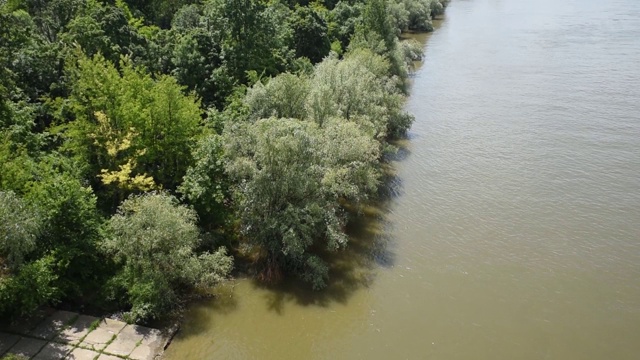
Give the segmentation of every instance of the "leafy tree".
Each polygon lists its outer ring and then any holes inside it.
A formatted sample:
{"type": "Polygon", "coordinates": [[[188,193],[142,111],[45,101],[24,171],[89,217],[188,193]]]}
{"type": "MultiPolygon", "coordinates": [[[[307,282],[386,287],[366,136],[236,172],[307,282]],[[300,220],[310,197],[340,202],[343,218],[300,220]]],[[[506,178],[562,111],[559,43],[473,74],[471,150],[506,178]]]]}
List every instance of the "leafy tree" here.
{"type": "Polygon", "coordinates": [[[433,30],[431,14],[431,0],[404,0],[403,2],[407,11],[407,27],[412,30],[423,31],[429,31],[433,30]]]}
{"type": "Polygon", "coordinates": [[[400,36],[400,33],[405,31],[409,29],[409,19],[410,13],[407,9],[404,1],[397,0],[395,1],[390,1],[388,5],[389,14],[391,21],[392,25],[396,30],[396,34],[400,36]]]}
{"type": "Polygon", "coordinates": [[[297,57],[306,57],[310,59],[312,63],[316,63],[322,60],[329,52],[331,46],[327,34],[328,29],[325,22],[314,9],[307,7],[297,7],[294,13],[291,25],[293,29],[293,46],[297,57]]]}
{"type": "Polygon", "coordinates": [[[201,130],[201,113],[198,100],[192,95],[183,95],[184,88],[178,85],[174,77],[160,76],[155,80],[138,68],[134,67],[128,59],[123,59],[120,65],[121,73],[108,61],[99,55],[92,59],[81,57],[76,68],[71,70],[74,80],[69,108],[77,119],[65,126],[70,142],[68,147],[78,156],[90,165],[89,177],[102,180],[95,186],[116,186],[110,188],[114,197],[112,205],[116,205],[132,190],[144,190],[160,186],[167,189],[174,189],[180,184],[187,169],[192,163],[191,151],[201,130]]]}
{"type": "Polygon", "coordinates": [[[194,206],[199,216],[201,224],[208,227],[221,223],[224,218],[227,211],[225,207],[225,202],[229,200],[228,189],[229,184],[224,170],[223,141],[222,137],[216,133],[202,138],[193,152],[193,156],[195,161],[193,166],[188,169],[183,181],[178,190],[183,196],[183,199],[194,206]]]}
{"type": "Polygon", "coordinates": [[[306,104],[310,90],[309,79],[305,76],[299,76],[288,73],[283,73],[269,80],[266,85],[261,82],[257,82],[254,86],[248,89],[244,102],[249,108],[251,119],[256,120],[261,118],[276,117],[292,118],[303,119],[307,118],[307,113],[306,104]]]}
{"type": "Polygon", "coordinates": [[[408,30],[419,31],[432,31],[433,27],[432,20],[434,16],[440,15],[444,12],[444,8],[448,2],[447,0],[392,0],[389,4],[392,19],[395,26],[399,32],[408,30]]]}
{"type": "Polygon", "coordinates": [[[212,0],[206,3],[204,10],[205,20],[211,28],[219,32],[222,46],[221,53],[226,68],[231,77],[240,83],[246,83],[246,73],[253,70],[258,73],[275,74],[283,69],[283,56],[280,52],[283,46],[279,42],[278,29],[279,25],[273,22],[274,17],[270,16],[264,3],[258,0],[212,0]]]}
{"type": "Polygon", "coordinates": [[[86,6],[82,7],[77,16],[72,19],[66,27],[67,31],[60,35],[65,44],[78,44],[88,56],[100,54],[111,61],[116,62],[124,55],[135,57],[143,56],[146,40],[130,22],[124,9],[115,6],[103,4],[96,1],[88,1],[86,6]]]}
{"type": "Polygon", "coordinates": [[[307,105],[312,119],[321,124],[332,117],[341,117],[359,124],[367,132],[379,140],[400,135],[410,126],[412,118],[403,111],[403,97],[397,87],[396,79],[388,75],[390,71],[390,64],[384,57],[377,55],[366,49],[351,51],[342,61],[334,57],[327,59],[318,65],[310,82],[310,92],[307,105]]]}
{"type": "Polygon", "coordinates": [[[85,187],[69,173],[64,171],[66,160],[48,154],[37,161],[23,154],[11,160],[9,164],[19,162],[26,170],[19,173],[10,164],[4,168],[19,175],[20,182],[10,181],[6,183],[25,196],[19,197],[9,192],[1,192],[3,205],[2,209],[3,241],[1,255],[6,255],[11,269],[11,274],[3,279],[0,274],[0,311],[16,314],[28,313],[43,304],[86,295],[95,289],[103,274],[104,267],[96,248],[101,220],[95,208],[95,198],[90,189],[85,187]]]}
{"type": "Polygon", "coordinates": [[[24,257],[35,249],[36,245],[36,240],[40,232],[41,226],[41,222],[36,212],[31,208],[20,198],[12,192],[8,192],[0,191],[0,202],[2,205],[0,208],[0,268],[3,267],[2,260],[5,259],[7,267],[15,269],[22,264],[24,257]]]}
{"type": "Polygon", "coordinates": [[[197,92],[202,99],[206,106],[215,105],[221,106],[228,91],[225,81],[219,82],[216,77],[216,69],[222,65],[221,52],[220,45],[213,36],[204,29],[196,28],[187,31],[177,36],[175,47],[171,55],[171,59],[173,67],[172,74],[176,77],[180,84],[184,85],[190,90],[197,92]]]}
{"type": "Polygon", "coordinates": [[[163,28],[169,27],[176,12],[184,6],[197,2],[194,0],[126,0],[126,3],[139,13],[145,14],[149,21],[163,28]]]}
{"type": "Polygon", "coordinates": [[[67,161],[50,157],[38,163],[36,180],[27,184],[27,193],[25,197],[29,202],[36,205],[43,224],[41,233],[37,240],[38,244],[37,255],[42,256],[51,256],[55,262],[56,286],[64,296],[70,297],[80,296],[94,290],[103,275],[101,273],[105,265],[97,251],[97,244],[100,238],[100,228],[102,221],[96,207],[96,198],[91,188],[84,185],[70,173],[58,170],[55,161],[67,161]]]}
{"type": "Polygon", "coordinates": [[[357,201],[377,186],[377,173],[374,166],[378,156],[378,144],[360,130],[355,124],[342,121],[328,121],[323,128],[312,122],[289,119],[269,118],[252,123],[240,123],[227,130],[227,152],[231,160],[227,168],[230,174],[238,181],[237,204],[242,225],[242,232],[248,241],[263,252],[263,267],[261,276],[267,280],[277,278],[283,269],[292,271],[318,289],[325,286],[328,275],[327,265],[310,249],[316,244],[332,250],[346,245],[347,239],[343,229],[345,219],[337,199],[346,198],[357,201]]]}
{"type": "Polygon", "coordinates": [[[369,0],[365,6],[363,13],[363,24],[362,33],[367,34],[372,33],[377,35],[384,43],[387,51],[391,52],[395,49],[397,38],[396,33],[392,26],[389,16],[387,0],[369,0]]]}
{"type": "Polygon", "coordinates": [[[128,316],[134,321],[151,318],[156,318],[176,306],[181,289],[211,286],[224,279],[232,267],[232,259],[227,256],[224,247],[215,252],[196,255],[195,251],[200,243],[195,211],[178,204],[175,198],[164,193],[150,193],[145,195],[131,197],[122,203],[117,214],[110,219],[107,225],[108,236],[103,243],[103,249],[123,268],[113,281],[112,287],[124,289],[131,307],[128,316]]]}
{"type": "Polygon", "coordinates": [[[37,36],[37,28],[31,16],[24,10],[10,11],[9,6],[5,4],[0,9],[0,54],[2,82],[0,89],[4,88],[3,98],[6,102],[10,97],[14,99],[20,95],[29,99],[35,99],[50,89],[48,85],[42,83],[52,79],[48,76],[51,72],[51,63],[56,64],[48,56],[48,51],[44,50],[42,39],[37,36]],[[16,85],[20,83],[20,88],[16,85]]]}
{"type": "Polygon", "coordinates": [[[34,261],[23,265],[19,268],[14,276],[7,276],[0,273],[0,316],[8,316],[8,317],[28,315],[44,304],[57,302],[61,295],[59,290],[56,286],[57,277],[54,270],[56,266],[55,259],[51,256],[46,256],[34,261]]]}
{"type": "Polygon", "coordinates": [[[362,20],[363,3],[357,3],[351,4],[347,1],[339,1],[332,10],[328,13],[328,32],[329,38],[333,41],[338,41],[340,44],[342,49],[346,49],[355,30],[358,25],[362,20]]]}

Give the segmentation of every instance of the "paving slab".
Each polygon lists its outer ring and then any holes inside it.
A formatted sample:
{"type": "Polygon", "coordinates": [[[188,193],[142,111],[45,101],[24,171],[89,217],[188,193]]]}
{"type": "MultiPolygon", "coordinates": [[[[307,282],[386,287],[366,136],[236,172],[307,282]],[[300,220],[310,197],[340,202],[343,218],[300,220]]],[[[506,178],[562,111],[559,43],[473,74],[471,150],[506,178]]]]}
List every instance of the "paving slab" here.
{"type": "Polygon", "coordinates": [[[112,341],[115,335],[117,335],[127,324],[120,321],[109,319],[104,319],[100,321],[100,325],[94,330],[89,333],[79,345],[81,347],[87,348],[100,351],[104,349],[106,345],[112,341]]]}
{"type": "Polygon", "coordinates": [[[49,340],[53,339],[56,335],[62,331],[66,325],[74,322],[79,315],[77,313],[65,311],[57,311],[48,317],[38,325],[36,328],[29,332],[29,335],[38,338],[42,339],[49,340]]]}
{"type": "Polygon", "coordinates": [[[129,358],[135,360],[153,360],[156,356],[162,352],[165,340],[160,331],[156,329],[139,326],[135,326],[136,332],[143,335],[142,341],[141,341],[139,346],[134,349],[134,351],[129,354],[129,358]]]}
{"type": "Polygon", "coordinates": [[[98,359],[99,360],[124,360],[121,358],[116,356],[104,354],[101,354],[98,359]]]}
{"type": "Polygon", "coordinates": [[[44,346],[40,352],[36,356],[31,359],[34,360],[61,360],[65,358],[74,348],[73,346],[66,344],[55,343],[51,342],[44,346]]]}
{"type": "Polygon", "coordinates": [[[18,334],[25,334],[40,324],[45,318],[49,316],[55,312],[55,310],[50,308],[43,308],[35,311],[27,317],[18,320],[7,324],[0,325],[0,330],[11,333],[18,334]]]}
{"type": "Polygon", "coordinates": [[[4,333],[0,332],[0,356],[1,356],[6,352],[15,344],[20,340],[20,336],[12,334],[4,333]]]}
{"type": "Polygon", "coordinates": [[[22,337],[18,342],[9,349],[8,353],[25,356],[30,358],[34,356],[44,347],[47,342],[43,340],[22,337]]]}
{"type": "Polygon", "coordinates": [[[97,352],[85,349],[80,348],[76,348],[64,359],[67,360],[93,360],[97,358],[100,354],[97,352]]]}
{"type": "Polygon", "coordinates": [[[117,338],[104,349],[104,352],[111,354],[122,356],[126,356],[130,354],[142,341],[144,337],[144,334],[138,332],[135,326],[127,325],[119,332],[117,338]]]}
{"type": "Polygon", "coordinates": [[[84,315],[80,315],[74,323],[68,327],[67,327],[56,337],[55,341],[76,345],[90,332],[91,326],[95,321],[99,321],[99,318],[91,316],[84,315]]]}

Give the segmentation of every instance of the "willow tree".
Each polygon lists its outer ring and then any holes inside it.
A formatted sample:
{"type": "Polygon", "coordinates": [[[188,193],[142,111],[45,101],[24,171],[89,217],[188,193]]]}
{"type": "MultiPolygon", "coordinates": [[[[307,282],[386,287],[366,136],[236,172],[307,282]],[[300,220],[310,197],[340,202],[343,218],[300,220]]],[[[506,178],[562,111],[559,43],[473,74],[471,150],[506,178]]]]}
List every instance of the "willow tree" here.
{"type": "Polygon", "coordinates": [[[321,124],[327,119],[338,116],[361,125],[361,127],[381,141],[389,137],[395,137],[407,130],[413,118],[403,110],[404,97],[398,87],[398,79],[390,75],[391,64],[385,57],[375,54],[367,49],[357,49],[351,51],[341,60],[336,57],[328,58],[317,66],[310,81],[310,91],[307,106],[311,118],[321,124]]]}
{"type": "Polygon", "coordinates": [[[339,199],[361,200],[377,187],[378,173],[375,165],[379,155],[379,144],[361,130],[356,124],[336,119],[327,121],[322,127],[313,122],[293,119],[270,118],[251,123],[230,124],[226,130],[227,155],[231,158],[226,169],[238,184],[236,200],[244,238],[261,252],[263,264],[261,275],[268,280],[279,277],[283,269],[291,271],[312,284],[315,289],[325,287],[328,276],[328,267],[312,249],[317,247],[335,250],[346,245],[347,237],[344,232],[345,216],[340,205],[339,199]]]}
{"type": "Polygon", "coordinates": [[[0,270],[5,266],[9,268],[16,269],[21,265],[25,256],[36,248],[36,240],[42,229],[42,223],[36,212],[22,199],[12,192],[8,192],[0,191],[0,226],[0,270]]]}
{"type": "Polygon", "coordinates": [[[131,305],[131,309],[127,314],[132,321],[151,318],[156,318],[177,306],[181,289],[212,286],[225,278],[232,266],[232,259],[226,255],[226,250],[221,248],[212,253],[206,252],[198,255],[195,251],[200,244],[199,230],[196,225],[197,214],[192,209],[178,204],[177,199],[164,193],[149,193],[144,195],[131,197],[123,202],[114,216],[108,221],[106,237],[101,247],[122,267],[110,286],[116,295],[120,289],[125,292],[123,297],[131,305]]]}

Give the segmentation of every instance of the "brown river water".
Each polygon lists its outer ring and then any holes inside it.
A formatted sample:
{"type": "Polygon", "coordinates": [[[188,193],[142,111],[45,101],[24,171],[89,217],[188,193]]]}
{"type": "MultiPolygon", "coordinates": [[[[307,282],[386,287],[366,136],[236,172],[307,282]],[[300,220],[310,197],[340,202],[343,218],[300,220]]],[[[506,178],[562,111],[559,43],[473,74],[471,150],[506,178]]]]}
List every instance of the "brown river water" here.
{"type": "Polygon", "coordinates": [[[640,0],[453,0],[434,33],[418,37],[425,42],[426,59],[416,72],[407,108],[417,119],[393,164],[396,175],[389,185],[391,197],[351,225],[351,247],[332,258],[332,284],[326,292],[311,292],[297,282],[267,289],[250,280],[240,280],[221,288],[218,299],[192,305],[166,359],[516,359],[611,360],[640,359],[640,0]]]}

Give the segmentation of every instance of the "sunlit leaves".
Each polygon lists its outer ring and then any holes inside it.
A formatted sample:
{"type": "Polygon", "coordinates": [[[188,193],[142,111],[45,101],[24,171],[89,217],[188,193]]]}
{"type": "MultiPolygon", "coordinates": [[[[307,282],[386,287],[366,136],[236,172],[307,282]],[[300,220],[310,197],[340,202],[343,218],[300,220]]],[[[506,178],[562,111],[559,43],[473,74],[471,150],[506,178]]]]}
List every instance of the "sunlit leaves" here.
{"type": "Polygon", "coordinates": [[[108,235],[103,244],[103,249],[122,265],[121,273],[116,277],[117,285],[123,287],[127,292],[132,308],[129,314],[131,320],[159,317],[165,311],[175,307],[180,287],[206,287],[214,285],[225,277],[232,268],[232,259],[226,255],[226,250],[222,248],[213,253],[196,254],[195,249],[200,244],[199,231],[196,225],[196,215],[194,211],[178,203],[175,198],[163,193],[152,193],[145,195],[132,197],[122,203],[117,212],[108,223],[108,235]]]}
{"type": "MultiPolygon", "coordinates": [[[[192,161],[191,150],[201,130],[201,113],[198,100],[192,95],[185,95],[173,77],[161,76],[155,80],[138,68],[134,67],[128,59],[122,59],[119,72],[114,65],[98,55],[92,59],[81,57],[76,68],[69,69],[75,75],[70,105],[77,119],[68,125],[69,146],[76,155],[82,157],[92,165],[92,176],[100,177],[103,183],[121,184],[120,188],[129,190],[154,188],[154,183],[168,189],[174,189],[178,186],[192,161]]],[[[121,193],[119,199],[123,198],[126,193],[121,193]]]]}
{"type": "Polygon", "coordinates": [[[346,245],[347,239],[342,229],[345,220],[338,199],[363,200],[377,186],[378,174],[375,165],[379,155],[379,144],[373,139],[360,131],[357,125],[338,120],[327,121],[323,127],[312,121],[278,118],[268,118],[249,124],[238,124],[227,133],[229,163],[227,170],[240,184],[237,200],[246,238],[267,250],[269,262],[296,269],[302,277],[312,282],[315,287],[322,287],[326,279],[326,266],[308,266],[319,262],[308,249],[319,240],[326,248],[333,249],[346,245]]]}

